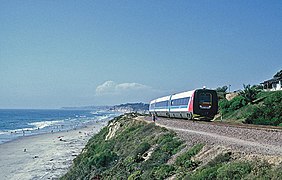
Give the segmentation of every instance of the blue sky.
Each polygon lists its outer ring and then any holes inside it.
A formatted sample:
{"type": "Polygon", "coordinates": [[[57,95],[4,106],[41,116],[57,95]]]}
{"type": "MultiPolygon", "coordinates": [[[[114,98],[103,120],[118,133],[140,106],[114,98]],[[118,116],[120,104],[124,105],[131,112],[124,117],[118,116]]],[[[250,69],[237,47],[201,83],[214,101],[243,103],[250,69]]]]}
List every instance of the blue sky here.
{"type": "Polygon", "coordinates": [[[58,108],[63,106],[101,105],[131,102],[147,102],[151,99],[167,94],[189,90],[205,86],[212,88],[231,84],[231,90],[241,89],[243,84],[257,84],[271,77],[282,68],[282,1],[227,1],[223,0],[209,1],[166,0],[148,1],[143,0],[133,1],[79,1],[63,0],[59,1],[1,0],[0,8],[0,108],[58,108]]]}

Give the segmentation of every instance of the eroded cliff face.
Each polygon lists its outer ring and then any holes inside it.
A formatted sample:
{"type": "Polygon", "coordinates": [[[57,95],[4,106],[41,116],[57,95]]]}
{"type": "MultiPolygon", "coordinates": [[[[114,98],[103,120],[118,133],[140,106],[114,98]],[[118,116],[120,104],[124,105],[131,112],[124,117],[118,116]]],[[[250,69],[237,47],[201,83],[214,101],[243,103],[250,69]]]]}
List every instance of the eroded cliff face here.
{"type": "Polygon", "coordinates": [[[108,134],[107,134],[105,139],[106,141],[114,137],[115,135],[115,134],[120,127],[121,124],[117,121],[113,121],[115,122],[111,122],[108,126],[109,131],[108,134]]]}

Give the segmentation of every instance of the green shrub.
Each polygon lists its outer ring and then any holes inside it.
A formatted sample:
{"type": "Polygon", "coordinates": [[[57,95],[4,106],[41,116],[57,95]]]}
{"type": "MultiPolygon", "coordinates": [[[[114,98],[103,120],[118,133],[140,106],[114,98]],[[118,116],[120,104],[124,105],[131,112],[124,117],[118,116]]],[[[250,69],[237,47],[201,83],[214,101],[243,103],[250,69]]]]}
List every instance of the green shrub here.
{"type": "Polygon", "coordinates": [[[129,180],[135,180],[140,178],[140,175],[143,173],[139,170],[136,171],[129,176],[128,179],[129,180]]]}
{"type": "Polygon", "coordinates": [[[225,114],[229,112],[229,110],[230,104],[228,100],[224,99],[222,100],[220,100],[219,103],[219,109],[221,113],[221,114],[225,114]]]}
{"type": "Polygon", "coordinates": [[[246,175],[245,179],[271,179],[272,175],[270,175],[274,172],[271,171],[271,166],[268,164],[264,162],[260,163],[254,163],[253,166],[251,173],[247,176],[246,175]]]}
{"type": "Polygon", "coordinates": [[[225,162],[228,162],[231,158],[231,153],[229,152],[227,153],[225,153],[217,155],[216,157],[209,162],[208,162],[207,166],[211,166],[211,167],[215,166],[219,164],[221,164],[225,162]]]}
{"type": "Polygon", "coordinates": [[[118,158],[117,154],[109,150],[105,150],[107,151],[101,152],[98,154],[97,154],[92,158],[91,159],[91,165],[95,166],[97,168],[106,167],[113,162],[113,161],[118,159],[118,158]]]}
{"type": "Polygon", "coordinates": [[[217,170],[219,167],[220,166],[215,166],[213,167],[206,167],[197,171],[192,175],[188,175],[183,179],[196,180],[212,180],[216,179],[217,175],[217,170]]]}
{"type": "Polygon", "coordinates": [[[217,175],[217,170],[225,163],[229,161],[231,157],[230,158],[231,153],[222,153],[224,154],[220,154],[213,159],[206,165],[198,170],[192,174],[186,176],[185,179],[198,180],[211,180],[216,179],[217,175]]]}
{"type": "Polygon", "coordinates": [[[153,175],[154,179],[164,179],[174,174],[175,170],[175,168],[174,167],[170,165],[165,164],[158,167],[155,167],[153,170],[153,175]]]}
{"type": "Polygon", "coordinates": [[[266,180],[271,179],[275,180],[282,179],[282,167],[281,163],[278,167],[273,167],[266,162],[257,162],[259,163],[254,163],[251,173],[244,178],[245,179],[251,179],[249,180],[257,179],[266,180]]]}
{"type": "Polygon", "coordinates": [[[255,107],[251,113],[247,117],[245,122],[251,124],[257,124],[279,126],[282,122],[282,91],[278,91],[278,92],[273,93],[263,100],[263,105],[255,107]]]}
{"type": "Polygon", "coordinates": [[[239,109],[247,104],[244,98],[245,97],[240,96],[236,96],[236,97],[232,99],[229,103],[230,104],[229,109],[229,111],[234,111],[238,109],[239,109]]]}
{"type": "Polygon", "coordinates": [[[197,167],[197,163],[190,160],[194,156],[202,149],[203,145],[204,144],[198,144],[196,145],[191,148],[186,152],[182,154],[176,158],[175,165],[181,167],[186,168],[190,168],[195,169],[193,168],[197,167]]]}
{"type": "Polygon", "coordinates": [[[229,179],[235,180],[239,180],[246,176],[251,172],[252,168],[250,163],[244,162],[233,162],[235,163],[226,164],[221,167],[217,170],[217,179],[224,180],[231,180],[229,179]]]}
{"type": "Polygon", "coordinates": [[[151,146],[150,145],[150,144],[146,142],[142,142],[137,148],[134,153],[136,155],[140,155],[144,154],[147,150],[149,150],[151,146]]]}
{"type": "Polygon", "coordinates": [[[271,175],[272,173],[272,179],[282,179],[282,164],[280,164],[277,168],[273,169],[271,175]]]}
{"type": "Polygon", "coordinates": [[[229,101],[225,99],[219,101],[219,108],[222,115],[223,113],[223,115],[228,113],[231,112],[235,111],[247,105],[247,103],[244,98],[245,97],[243,97],[239,95],[240,96],[237,96],[231,100],[229,101]]]}

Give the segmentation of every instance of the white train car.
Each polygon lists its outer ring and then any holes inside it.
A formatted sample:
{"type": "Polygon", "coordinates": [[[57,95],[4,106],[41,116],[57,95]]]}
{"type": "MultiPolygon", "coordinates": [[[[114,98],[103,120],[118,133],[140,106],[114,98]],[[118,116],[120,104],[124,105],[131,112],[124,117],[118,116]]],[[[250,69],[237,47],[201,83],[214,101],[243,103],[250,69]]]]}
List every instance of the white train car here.
{"type": "Polygon", "coordinates": [[[169,108],[169,104],[170,96],[164,96],[166,97],[162,97],[154,100],[150,102],[149,110],[150,109],[151,109],[150,113],[154,113],[155,115],[164,116],[168,116],[169,109],[167,108],[169,108]]]}
{"type": "Polygon", "coordinates": [[[150,102],[149,110],[150,114],[153,114],[157,116],[168,117],[178,118],[197,119],[213,119],[218,110],[218,99],[216,91],[207,89],[195,89],[197,90],[188,91],[167,96],[156,99],[150,102]]]}
{"type": "Polygon", "coordinates": [[[189,91],[172,95],[171,94],[170,107],[170,112],[169,110],[170,117],[181,118],[193,119],[192,118],[191,106],[189,111],[189,105],[190,107],[193,102],[193,95],[195,91],[194,89],[193,91],[189,91]]]}

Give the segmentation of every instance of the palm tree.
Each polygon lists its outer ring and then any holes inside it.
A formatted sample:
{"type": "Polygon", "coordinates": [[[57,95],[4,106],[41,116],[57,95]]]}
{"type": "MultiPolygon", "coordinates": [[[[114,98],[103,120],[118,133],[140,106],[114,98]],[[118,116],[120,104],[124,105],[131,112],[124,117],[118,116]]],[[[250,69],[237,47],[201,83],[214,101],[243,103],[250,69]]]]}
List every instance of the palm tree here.
{"type": "Polygon", "coordinates": [[[257,86],[252,86],[252,88],[250,84],[247,85],[243,84],[244,90],[240,92],[240,95],[244,98],[247,103],[253,103],[253,102],[256,98],[257,95],[260,91],[257,86]]]}

